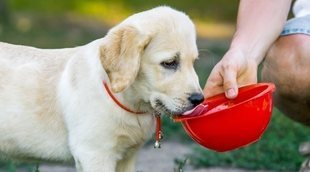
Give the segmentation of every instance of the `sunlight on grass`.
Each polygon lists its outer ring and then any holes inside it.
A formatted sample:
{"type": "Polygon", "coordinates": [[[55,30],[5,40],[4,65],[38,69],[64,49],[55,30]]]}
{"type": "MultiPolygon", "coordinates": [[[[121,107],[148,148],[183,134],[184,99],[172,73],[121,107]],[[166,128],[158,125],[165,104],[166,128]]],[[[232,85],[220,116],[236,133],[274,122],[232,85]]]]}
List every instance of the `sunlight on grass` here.
{"type": "Polygon", "coordinates": [[[91,1],[81,1],[76,10],[80,15],[84,15],[95,18],[97,20],[103,22],[108,25],[110,26],[115,25],[124,19],[128,16],[129,16],[134,12],[129,10],[129,8],[127,8],[120,2],[111,2],[91,1]]]}
{"type": "MultiPolygon", "coordinates": [[[[79,15],[84,15],[93,18],[110,26],[115,25],[123,20],[129,16],[140,11],[136,11],[130,8],[121,2],[119,1],[113,2],[91,1],[80,1],[77,7],[74,11],[79,15]]],[[[228,38],[232,37],[235,29],[235,25],[227,23],[219,22],[210,22],[209,20],[197,17],[192,17],[196,26],[198,36],[206,38],[228,38]]]]}
{"type": "Polygon", "coordinates": [[[220,38],[231,38],[235,30],[235,25],[233,24],[223,23],[217,22],[219,23],[214,23],[204,22],[203,20],[199,19],[194,19],[194,22],[196,26],[198,36],[200,37],[207,38],[215,38],[213,39],[220,38]]]}
{"type": "MultiPolygon", "coordinates": [[[[204,6],[206,2],[202,1],[197,2],[198,4],[189,3],[186,1],[169,1],[147,2],[135,1],[113,0],[90,0],[86,1],[82,0],[73,0],[61,1],[47,0],[43,1],[29,0],[9,0],[12,15],[25,11],[36,13],[36,15],[61,16],[73,16],[76,18],[83,18],[87,17],[100,22],[110,27],[117,24],[132,14],[140,12],[165,4],[184,12],[188,14],[193,19],[197,29],[197,33],[199,37],[210,38],[231,38],[234,31],[234,24],[233,20],[237,3],[233,2],[228,3],[223,1],[209,1],[208,6],[204,6]],[[217,10],[222,8],[222,11],[217,10]]],[[[21,21],[22,28],[27,28],[27,24],[25,21],[21,21]]]]}

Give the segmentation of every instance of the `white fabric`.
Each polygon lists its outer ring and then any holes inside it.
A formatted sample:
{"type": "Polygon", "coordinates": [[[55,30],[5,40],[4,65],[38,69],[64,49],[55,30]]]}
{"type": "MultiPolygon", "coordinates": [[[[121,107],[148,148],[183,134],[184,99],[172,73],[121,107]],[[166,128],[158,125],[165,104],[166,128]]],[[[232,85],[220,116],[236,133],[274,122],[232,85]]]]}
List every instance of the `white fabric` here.
{"type": "Polygon", "coordinates": [[[310,15],[310,0],[296,0],[296,2],[294,4],[293,8],[293,12],[296,18],[297,17],[304,17],[302,16],[310,15]]]}

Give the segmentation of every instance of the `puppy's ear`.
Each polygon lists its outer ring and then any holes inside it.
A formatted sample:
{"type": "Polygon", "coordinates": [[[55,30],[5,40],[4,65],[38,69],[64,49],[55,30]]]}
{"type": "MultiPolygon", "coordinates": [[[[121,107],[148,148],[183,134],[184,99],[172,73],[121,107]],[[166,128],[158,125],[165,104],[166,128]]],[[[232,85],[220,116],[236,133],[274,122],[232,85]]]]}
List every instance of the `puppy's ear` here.
{"type": "Polygon", "coordinates": [[[140,66],[140,60],[145,48],[151,40],[151,36],[142,33],[136,28],[132,26],[119,26],[113,29],[107,34],[106,38],[106,43],[101,48],[101,53],[100,58],[103,66],[107,73],[110,80],[111,86],[112,91],[117,93],[122,91],[131,85],[134,81],[138,73],[140,66]]]}

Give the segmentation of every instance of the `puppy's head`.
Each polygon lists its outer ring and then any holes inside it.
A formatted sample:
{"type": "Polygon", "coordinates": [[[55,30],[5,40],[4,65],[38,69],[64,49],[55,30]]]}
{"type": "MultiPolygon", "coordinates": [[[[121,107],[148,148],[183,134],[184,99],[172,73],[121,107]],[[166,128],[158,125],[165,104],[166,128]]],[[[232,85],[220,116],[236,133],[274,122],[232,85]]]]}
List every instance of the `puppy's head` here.
{"type": "Polygon", "coordinates": [[[180,114],[193,108],[203,100],[203,96],[202,91],[199,85],[198,78],[194,70],[193,65],[198,56],[198,51],[196,45],[196,35],[194,26],[190,19],[183,13],[172,9],[168,7],[159,7],[151,10],[133,15],[117,26],[112,29],[105,38],[107,43],[101,49],[101,61],[110,79],[111,87],[114,92],[120,92],[128,90],[135,91],[134,95],[144,102],[149,103],[154,110],[161,113],[180,114]],[[126,89],[129,87],[133,89],[126,89]]]}

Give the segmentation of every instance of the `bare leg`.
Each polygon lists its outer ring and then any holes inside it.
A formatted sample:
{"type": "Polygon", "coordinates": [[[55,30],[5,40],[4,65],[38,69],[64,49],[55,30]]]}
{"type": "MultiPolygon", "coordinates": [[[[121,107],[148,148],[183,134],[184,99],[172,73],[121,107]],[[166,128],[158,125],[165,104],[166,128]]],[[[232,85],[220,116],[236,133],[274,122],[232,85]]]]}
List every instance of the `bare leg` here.
{"type": "Polygon", "coordinates": [[[276,107],[286,115],[291,118],[306,125],[310,125],[310,36],[301,34],[297,34],[293,35],[285,36],[279,38],[273,45],[270,49],[263,63],[262,80],[266,82],[272,82],[276,84],[275,103],[276,107]]]}

